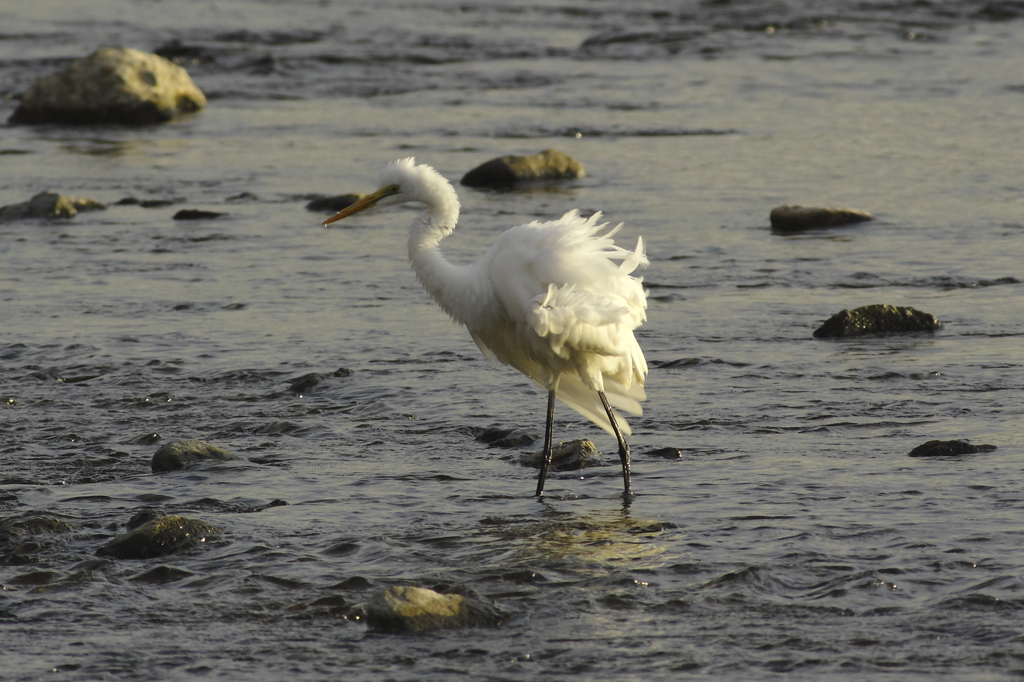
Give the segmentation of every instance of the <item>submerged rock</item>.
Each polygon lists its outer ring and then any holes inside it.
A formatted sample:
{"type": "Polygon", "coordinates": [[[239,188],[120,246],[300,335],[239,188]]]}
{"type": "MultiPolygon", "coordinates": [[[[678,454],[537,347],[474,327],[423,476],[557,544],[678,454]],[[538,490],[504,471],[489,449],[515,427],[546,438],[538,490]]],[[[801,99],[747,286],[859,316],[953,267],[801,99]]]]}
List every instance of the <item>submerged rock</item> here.
{"type": "Polygon", "coordinates": [[[0,519],[0,566],[12,566],[38,564],[40,559],[38,554],[56,543],[61,535],[71,532],[75,529],[67,522],[38,512],[29,512],[21,515],[0,519]]]}
{"type": "Polygon", "coordinates": [[[340,368],[331,374],[309,373],[304,375],[292,381],[288,389],[291,393],[304,394],[323,381],[331,377],[346,377],[352,375],[352,370],[345,368],[340,368]]]}
{"type": "Polygon", "coordinates": [[[848,337],[872,334],[918,332],[919,331],[934,331],[941,327],[941,322],[933,315],[908,307],[879,304],[873,304],[850,311],[845,309],[832,317],[814,331],[813,336],[817,338],[848,337]]]}
{"type": "Polygon", "coordinates": [[[0,222],[8,222],[29,219],[67,219],[85,211],[103,210],[107,207],[99,202],[89,199],[63,195],[48,191],[36,194],[26,202],[0,207],[0,222]]]}
{"type": "Polygon", "coordinates": [[[172,566],[160,565],[129,578],[130,581],[154,584],[164,584],[181,580],[195,575],[190,571],[172,566]]]}
{"type": "Polygon", "coordinates": [[[360,194],[352,193],[328,197],[324,196],[315,198],[308,202],[305,207],[308,211],[332,214],[342,210],[353,204],[365,195],[360,194]]]}
{"type": "Polygon", "coordinates": [[[67,522],[45,515],[31,512],[23,516],[0,519],[0,546],[19,541],[22,538],[40,534],[63,533],[72,531],[73,527],[67,522]]]}
{"type": "Polygon", "coordinates": [[[915,448],[907,454],[911,457],[923,457],[952,456],[994,451],[996,446],[985,444],[975,445],[966,440],[931,440],[915,448]]]}
{"type": "Polygon", "coordinates": [[[488,428],[476,435],[476,440],[492,447],[507,448],[514,448],[521,447],[532,444],[536,439],[532,434],[522,429],[492,428],[488,428]]]}
{"type": "Polygon", "coordinates": [[[152,458],[151,467],[153,472],[171,471],[184,469],[211,460],[226,461],[236,459],[231,453],[198,439],[186,439],[166,443],[157,450],[152,458]]]}
{"type": "Polygon", "coordinates": [[[174,515],[157,518],[116,537],[98,549],[96,555],[126,560],[155,558],[178,552],[203,542],[209,538],[221,534],[220,529],[203,521],[180,516],[174,515]]]}
{"type": "MultiPolygon", "coordinates": [[[[557,471],[565,471],[576,470],[592,466],[599,466],[603,464],[600,453],[592,441],[588,439],[580,439],[566,442],[561,442],[556,445],[552,446],[552,459],[550,469],[557,471]]],[[[543,455],[539,452],[524,454],[519,460],[522,465],[540,469],[543,455]]]]}
{"type": "Polygon", "coordinates": [[[461,184],[472,187],[506,187],[525,182],[552,181],[581,178],[586,176],[582,165],[570,156],[558,150],[549,149],[530,156],[519,156],[511,155],[495,158],[471,170],[462,177],[461,184]]]}
{"type": "Polygon", "coordinates": [[[874,220],[874,216],[862,210],[847,208],[834,208],[806,207],[798,205],[785,205],[771,209],[770,220],[773,229],[781,231],[798,231],[817,228],[838,226],[842,225],[874,220]]]}
{"type": "Polygon", "coordinates": [[[9,119],[10,124],[35,124],[54,123],[83,125],[96,124],[146,125],[165,122],[180,114],[197,111],[206,105],[206,97],[194,84],[185,69],[157,55],[129,48],[104,47],[70,65],[65,71],[37,79],[23,96],[19,106],[9,119]]]}
{"type": "Polygon", "coordinates": [[[166,513],[160,510],[149,507],[146,507],[135,514],[125,525],[127,530],[133,530],[146,524],[152,521],[166,516],[166,513]]]}
{"type": "Polygon", "coordinates": [[[423,633],[437,630],[470,627],[493,626],[500,624],[502,615],[496,606],[475,596],[451,593],[443,594],[430,589],[411,586],[390,587],[375,596],[360,609],[360,614],[371,628],[383,632],[406,633],[423,633]]]}
{"type": "Polygon", "coordinates": [[[175,213],[173,217],[174,220],[201,220],[217,218],[226,215],[227,213],[195,209],[182,209],[175,213]]]}

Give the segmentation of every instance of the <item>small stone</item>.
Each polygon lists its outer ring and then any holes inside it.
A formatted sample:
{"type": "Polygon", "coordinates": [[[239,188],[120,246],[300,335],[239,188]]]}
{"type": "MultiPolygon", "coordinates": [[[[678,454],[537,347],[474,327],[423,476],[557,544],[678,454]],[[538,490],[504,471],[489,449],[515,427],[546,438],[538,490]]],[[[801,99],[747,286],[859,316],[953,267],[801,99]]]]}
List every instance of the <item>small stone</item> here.
{"type": "Polygon", "coordinates": [[[666,459],[679,460],[683,459],[683,449],[672,447],[662,447],[660,448],[655,448],[647,451],[647,455],[666,459]]]}
{"type": "Polygon", "coordinates": [[[179,470],[191,467],[208,460],[225,461],[236,459],[231,453],[198,439],[186,439],[165,443],[155,452],[151,464],[152,472],[159,472],[179,470]]]}
{"type": "Polygon", "coordinates": [[[143,125],[165,122],[180,114],[197,111],[206,105],[206,98],[194,84],[185,69],[157,55],[129,48],[104,47],[73,63],[65,71],[37,79],[23,95],[19,106],[9,119],[9,124],[35,124],[54,123],[80,125],[104,124],[143,125]]]}
{"type": "Polygon", "coordinates": [[[30,512],[21,516],[0,519],[0,546],[15,542],[22,538],[41,534],[64,533],[72,531],[73,527],[64,521],[35,512],[30,512]]]}
{"type": "Polygon", "coordinates": [[[129,578],[130,581],[154,584],[164,584],[181,580],[193,576],[192,572],[172,566],[160,565],[129,578]]]}
{"type": "Polygon", "coordinates": [[[362,607],[360,616],[365,618],[369,627],[378,631],[400,633],[421,633],[444,629],[499,625],[503,617],[495,605],[485,602],[474,595],[444,594],[425,588],[410,586],[389,587],[374,597],[362,607]]]}
{"type": "Polygon", "coordinates": [[[953,456],[983,452],[989,452],[995,450],[996,446],[985,444],[975,445],[966,440],[931,440],[915,448],[907,454],[911,457],[922,457],[953,456]]]}
{"type": "Polygon", "coordinates": [[[226,213],[202,210],[194,209],[181,209],[173,217],[174,220],[199,220],[212,219],[227,215],[226,213]]]}
{"type": "Polygon", "coordinates": [[[879,304],[873,304],[850,311],[845,309],[833,316],[814,331],[813,336],[817,338],[851,337],[872,334],[904,333],[926,331],[932,332],[941,327],[942,323],[933,315],[908,307],[879,304]]]}
{"type": "Polygon", "coordinates": [[[94,200],[63,195],[48,191],[35,194],[30,200],[17,204],[0,207],[0,222],[8,222],[35,218],[48,219],[68,219],[84,211],[104,210],[106,206],[94,200]]]}
{"type": "Polygon", "coordinates": [[[131,559],[149,559],[181,551],[205,541],[211,537],[221,534],[220,529],[205,522],[176,515],[159,517],[116,537],[98,549],[96,555],[126,560],[131,559]]]}
{"type": "Polygon", "coordinates": [[[125,525],[126,530],[133,530],[159,518],[166,516],[166,513],[159,510],[148,507],[136,513],[125,525]]]}
{"type": "Polygon", "coordinates": [[[292,381],[288,390],[293,393],[300,394],[305,394],[328,376],[317,373],[308,373],[292,381]]]}
{"type": "Polygon", "coordinates": [[[329,374],[309,373],[301,376],[291,382],[288,389],[289,391],[300,395],[304,394],[326,379],[333,377],[346,377],[352,374],[352,370],[345,368],[340,368],[334,372],[329,374]]]}
{"type": "MultiPolygon", "coordinates": [[[[570,471],[604,464],[600,453],[593,442],[588,439],[579,439],[566,442],[561,442],[552,447],[552,459],[550,469],[557,471],[570,471]]],[[[520,463],[525,466],[540,469],[543,457],[542,452],[526,453],[520,459],[520,463]]]]}
{"type": "Polygon", "coordinates": [[[772,228],[781,231],[798,231],[818,228],[831,227],[873,220],[874,216],[862,210],[847,208],[834,208],[806,207],[798,205],[785,205],[771,209],[770,220],[772,228]]]}
{"type": "Polygon", "coordinates": [[[507,448],[514,448],[521,447],[532,444],[536,439],[533,435],[522,429],[488,428],[476,436],[476,440],[492,447],[507,448]]]}
{"type": "Polygon", "coordinates": [[[516,156],[512,155],[495,158],[475,168],[464,175],[461,181],[463,185],[471,187],[506,187],[525,182],[558,181],[585,177],[585,172],[582,165],[570,156],[558,150],[549,149],[532,156],[516,156]]]}
{"type": "Polygon", "coordinates": [[[309,211],[314,212],[319,212],[327,214],[332,214],[342,210],[353,204],[364,196],[362,195],[353,193],[327,197],[321,197],[315,198],[307,203],[305,208],[309,211]]]}

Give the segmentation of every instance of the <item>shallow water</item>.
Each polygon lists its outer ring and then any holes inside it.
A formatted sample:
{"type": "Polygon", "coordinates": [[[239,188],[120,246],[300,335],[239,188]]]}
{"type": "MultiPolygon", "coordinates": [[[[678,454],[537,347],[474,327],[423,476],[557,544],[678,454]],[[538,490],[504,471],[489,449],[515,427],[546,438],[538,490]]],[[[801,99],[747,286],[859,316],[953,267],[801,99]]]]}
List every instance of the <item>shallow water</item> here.
{"type": "Polygon", "coordinates": [[[65,222],[0,224],[0,381],[6,402],[0,433],[0,511],[5,519],[47,515],[73,527],[0,553],[1,680],[195,678],[404,680],[640,679],[801,677],[1005,679],[1024,671],[1024,552],[1021,548],[1024,352],[1021,312],[1024,187],[1018,140],[1024,139],[1024,21],[1013,3],[693,3],[415,3],[152,3],[108,0],[70,9],[52,1],[0,10],[0,89],[6,97],[104,43],[176,55],[211,100],[205,112],[155,129],[0,127],[0,206],[48,189],[113,203],[127,196],[177,201],[161,208],[118,205],[65,222]],[[542,432],[544,397],[524,377],[489,363],[418,287],[403,254],[410,209],[320,227],[306,195],[369,191],[385,161],[414,154],[452,179],[495,155],[561,148],[586,165],[588,178],[556,187],[500,193],[463,190],[463,224],[444,245],[453,260],[470,260],[507,226],[580,208],[625,224],[620,239],[648,241],[649,322],[637,334],[652,366],[644,417],[633,419],[635,503],[624,509],[612,439],[562,407],[556,436],[594,438],[608,466],[552,475],[543,502],[532,497],[536,471],[517,464],[522,449],[489,448],[475,437],[492,426],[542,432]],[[345,614],[375,592],[393,584],[472,588],[508,614],[502,626],[413,637],[376,634],[345,614]],[[100,560],[94,552],[144,506],[213,522],[225,535],[185,554],[144,561],[100,560]],[[873,303],[915,306],[944,321],[936,334],[817,341],[812,330],[837,311],[873,303]],[[879,217],[873,222],[793,236],[771,233],[767,213],[781,203],[855,206],[879,217]],[[149,460],[162,441],[197,437],[236,453],[240,460],[171,474],[151,474],[149,460]],[[910,449],[933,437],[994,444],[995,452],[936,459],[908,458],[910,449]],[[351,369],[300,395],[287,389],[298,376],[351,369]],[[215,221],[173,221],[180,207],[228,213],[215,221]]]}

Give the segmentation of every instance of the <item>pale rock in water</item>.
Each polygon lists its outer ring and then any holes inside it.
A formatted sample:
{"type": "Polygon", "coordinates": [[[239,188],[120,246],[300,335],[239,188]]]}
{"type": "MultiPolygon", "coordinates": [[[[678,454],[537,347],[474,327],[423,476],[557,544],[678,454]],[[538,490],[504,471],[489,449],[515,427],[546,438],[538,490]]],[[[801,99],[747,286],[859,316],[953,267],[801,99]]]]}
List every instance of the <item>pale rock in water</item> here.
{"type": "Polygon", "coordinates": [[[9,120],[9,124],[35,124],[54,123],[80,125],[101,124],[143,125],[165,122],[181,114],[197,111],[206,106],[206,97],[192,81],[185,69],[157,55],[129,48],[104,47],[84,58],[76,61],[62,72],[38,78],[23,95],[19,106],[9,120]]]}
{"type": "Polygon", "coordinates": [[[873,220],[874,216],[862,210],[849,208],[836,208],[806,207],[798,205],[785,205],[771,209],[770,220],[773,229],[781,231],[794,231],[837,226],[873,220]]]}
{"type": "Polygon", "coordinates": [[[580,163],[567,154],[558,150],[548,149],[534,155],[526,156],[511,155],[495,158],[471,170],[464,175],[461,181],[463,185],[473,187],[506,187],[521,183],[565,180],[585,177],[585,171],[580,163]]]}
{"type": "Polygon", "coordinates": [[[199,439],[185,439],[166,443],[157,450],[152,459],[151,466],[153,472],[181,470],[209,460],[226,461],[236,459],[233,454],[199,439]]]}
{"type": "Polygon", "coordinates": [[[102,210],[106,208],[104,204],[90,199],[68,196],[48,191],[35,194],[29,201],[0,207],[0,222],[11,222],[21,220],[37,218],[46,219],[65,219],[70,218],[84,211],[102,210]]]}
{"type": "Polygon", "coordinates": [[[502,616],[495,606],[476,597],[459,594],[443,594],[430,589],[412,586],[397,586],[388,588],[374,597],[361,608],[362,614],[371,628],[381,631],[422,633],[436,630],[466,627],[493,626],[500,624],[502,616]]]}
{"type": "MultiPolygon", "coordinates": [[[[570,471],[603,464],[600,453],[594,443],[588,439],[578,439],[567,442],[563,441],[552,447],[552,453],[551,468],[556,471],[570,471]]],[[[539,469],[543,461],[543,453],[537,452],[524,454],[519,460],[522,465],[539,469]]]]}

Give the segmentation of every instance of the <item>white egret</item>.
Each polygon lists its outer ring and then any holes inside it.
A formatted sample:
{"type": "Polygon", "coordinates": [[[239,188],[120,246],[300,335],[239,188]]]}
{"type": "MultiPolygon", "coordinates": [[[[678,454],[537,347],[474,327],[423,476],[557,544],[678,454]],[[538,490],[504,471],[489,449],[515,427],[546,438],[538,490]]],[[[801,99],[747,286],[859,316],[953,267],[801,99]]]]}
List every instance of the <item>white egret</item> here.
{"type": "Polygon", "coordinates": [[[541,497],[551,459],[555,397],[617,438],[626,498],[631,499],[630,452],[623,435],[632,431],[614,408],[638,415],[643,413],[639,402],[646,398],[643,383],[649,367],[632,331],[646,321],[646,297],[641,278],[631,275],[638,267],[648,265],[641,237],[633,251],[615,245],[612,237],[621,226],[603,232],[598,213],[584,220],[575,209],[555,221],[521,224],[502,233],[477,263],[452,265],[440,252],[439,242],[454,231],[461,207],[453,186],[433,168],[408,158],[388,163],[380,174],[380,188],[324,221],[324,226],[367,209],[416,202],[426,205],[426,214],[411,227],[408,242],[409,260],[420,282],[445,312],[465,327],[486,357],[517,369],[548,391],[544,449],[536,494],[541,497]]]}

